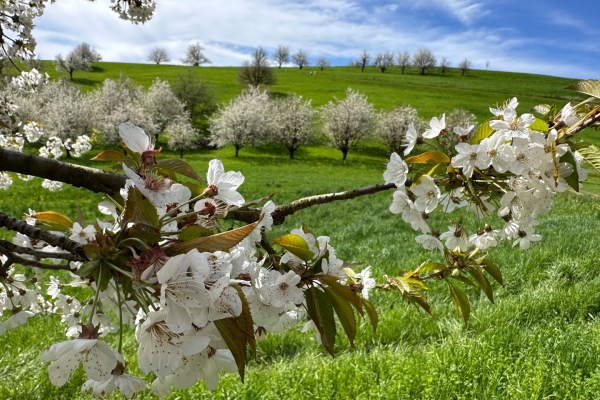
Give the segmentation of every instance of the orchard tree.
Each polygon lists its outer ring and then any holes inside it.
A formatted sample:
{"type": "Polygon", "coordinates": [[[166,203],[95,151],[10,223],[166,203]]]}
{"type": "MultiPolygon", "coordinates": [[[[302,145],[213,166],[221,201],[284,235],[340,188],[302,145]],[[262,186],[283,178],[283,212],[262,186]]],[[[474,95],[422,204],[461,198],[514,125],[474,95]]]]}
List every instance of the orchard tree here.
{"type": "Polygon", "coordinates": [[[90,61],[81,57],[81,55],[72,51],[65,58],[59,53],[55,58],[55,66],[57,71],[62,72],[67,72],[71,81],[73,80],[73,73],[78,70],[83,71],[92,71],[92,67],[90,61]]]}
{"type": "Polygon", "coordinates": [[[290,62],[290,51],[288,46],[279,45],[275,53],[273,55],[273,61],[277,64],[280,69],[284,63],[285,64],[286,64],[290,62]]]}
{"type": "Polygon", "coordinates": [[[184,103],[186,111],[189,113],[191,120],[197,123],[200,121],[205,121],[217,108],[214,98],[214,94],[208,82],[200,79],[192,68],[189,68],[186,73],[177,75],[177,79],[173,85],[173,92],[182,103],[184,103]]]}
{"type": "Polygon", "coordinates": [[[290,159],[294,159],[294,153],[299,147],[308,143],[314,138],[315,111],[311,106],[311,100],[303,100],[301,96],[291,95],[272,101],[269,107],[269,113],[268,122],[271,141],[284,145],[289,150],[290,159]]]}
{"type": "Polygon", "coordinates": [[[323,124],[323,130],[327,138],[331,144],[342,152],[344,164],[346,161],[348,152],[356,147],[360,141],[370,136],[372,132],[374,120],[374,112],[373,105],[370,103],[365,95],[348,88],[345,99],[332,101],[321,108],[321,117],[323,124]]]}
{"type": "Polygon", "coordinates": [[[463,75],[470,70],[472,65],[472,61],[470,59],[466,58],[464,58],[458,65],[462,72],[461,76],[465,76],[463,75]]]}
{"type": "Polygon", "coordinates": [[[150,117],[156,128],[156,135],[165,131],[167,126],[175,119],[184,119],[189,121],[189,115],[185,110],[185,104],[181,102],[172,90],[168,81],[156,78],[146,92],[142,88],[141,106],[150,117]]]}
{"type": "Polygon", "coordinates": [[[416,143],[417,139],[413,137],[417,132],[421,132],[424,125],[423,121],[419,118],[417,110],[408,105],[397,108],[389,112],[382,112],[377,116],[375,134],[383,140],[391,153],[394,152],[400,154],[412,144],[411,150],[416,143]]]}
{"type": "Polygon", "coordinates": [[[181,60],[185,64],[189,64],[192,66],[199,66],[203,64],[209,64],[212,62],[203,54],[203,47],[198,43],[190,44],[187,49],[186,56],[181,60]]]}
{"type": "Polygon", "coordinates": [[[196,139],[197,141],[199,135],[197,130],[192,125],[188,116],[184,114],[183,115],[179,115],[170,120],[165,129],[167,136],[167,145],[170,150],[179,151],[180,158],[182,158],[185,150],[193,149],[196,139]]]}
{"type": "Polygon", "coordinates": [[[262,47],[258,47],[251,56],[251,60],[244,62],[238,73],[238,81],[243,84],[255,86],[264,85],[271,85],[276,83],[276,78],[274,70],[269,66],[268,54],[262,47]]]}
{"type": "Polygon", "coordinates": [[[380,69],[383,74],[388,68],[394,64],[394,56],[393,54],[389,52],[384,52],[386,53],[378,53],[375,58],[373,64],[376,68],[380,69]]]}
{"type": "Polygon", "coordinates": [[[404,74],[405,70],[409,65],[410,67],[411,58],[410,54],[407,50],[403,52],[399,52],[397,55],[396,60],[396,66],[401,69],[401,73],[404,74]]]}
{"type": "Polygon", "coordinates": [[[293,55],[292,56],[292,63],[299,67],[300,71],[301,70],[306,66],[310,66],[310,62],[309,62],[306,54],[303,50],[299,50],[298,52],[293,55]]]}
{"type": "Polygon", "coordinates": [[[78,45],[73,51],[76,54],[83,60],[89,62],[89,63],[101,61],[102,58],[100,54],[88,44],[84,42],[78,45]]]}
{"type": "Polygon", "coordinates": [[[322,72],[325,68],[329,68],[330,67],[330,63],[325,59],[326,58],[322,56],[320,57],[319,57],[316,63],[317,67],[319,67],[322,72]]]}
{"type": "Polygon", "coordinates": [[[356,62],[356,65],[361,68],[361,72],[364,72],[365,67],[369,65],[371,58],[371,57],[366,50],[363,50],[363,53],[361,54],[356,62]]]}
{"type": "Polygon", "coordinates": [[[165,48],[154,47],[154,48],[150,50],[149,55],[148,53],[147,61],[153,62],[158,65],[163,62],[170,62],[171,60],[165,48]]]}
{"type": "Polygon", "coordinates": [[[424,48],[420,48],[417,52],[413,54],[412,61],[412,65],[416,68],[420,70],[421,75],[424,75],[426,70],[432,68],[436,67],[436,59],[430,49],[424,48]]]}
{"type": "Polygon", "coordinates": [[[439,65],[441,72],[442,76],[443,76],[451,64],[447,57],[442,57],[442,58],[439,65]]]}
{"type": "Polygon", "coordinates": [[[212,143],[218,146],[233,145],[235,149],[235,157],[239,157],[239,150],[244,147],[253,146],[261,142],[265,138],[267,131],[268,95],[266,91],[261,91],[257,86],[249,86],[249,88],[244,90],[239,96],[231,100],[230,103],[224,106],[220,106],[213,116],[209,120],[212,143]]]}

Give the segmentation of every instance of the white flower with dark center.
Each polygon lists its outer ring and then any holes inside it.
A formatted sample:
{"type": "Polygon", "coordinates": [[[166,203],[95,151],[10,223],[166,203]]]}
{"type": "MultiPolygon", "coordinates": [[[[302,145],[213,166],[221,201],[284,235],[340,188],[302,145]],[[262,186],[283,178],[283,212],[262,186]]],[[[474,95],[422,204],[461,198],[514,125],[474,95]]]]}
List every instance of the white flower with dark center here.
{"type": "Polygon", "coordinates": [[[464,196],[461,191],[457,190],[451,190],[450,192],[446,192],[440,196],[440,204],[444,212],[449,213],[456,209],[465,207],[469,204],[464,198],[464,196]]]}
{"type": "Polygon", "coordinates": [[[454,147],[458,154],[452,158],[451,163],[454,168],[462,168],[463,175],[470,178],[474,172],[474,168],[485,169],[490,165],[490,156],[478,145],[471,145],[467,143],[459,143],[454,147]]]}
{"type": "Polygon", "coordinates": [[[466,232],[459,224],[453,224],[448,228],[449,230],[445,232],[440,235],[440,240],[446,240],[445,244],[448,249],[453,250],[458,249],[462,252],[466,251],[470,243],[466,232]]]}
{"type": "Polygon", "coordinates": [[[516,175],[525,175],[530,170],[535,169],[540,167],[543,161],[545,153],[544,149],[538,146],[530,145],[529,139],[515,138],[512,145],[515,152],[515,159],[510,165],[509,170],[516,175]]]}
{"type": "Polygon", "coordinates": [[[225,174],[223,165],[220,160],[215,159],[210,161],[207,176],[207,182],[209,186],[206,188],[205,193],[210,197],[214,197],[228,204],[235,206],[239,206],[243,205],[245,201],[241,194],[237,192],[238,187],[244,182],[244,176],[239,172],[228,171],[225,174]]]}
{"type": "Polygon", "coordinates": [[[459,136],[464,136],[466,137],[471,132],[474,127],[474,125],[470,125],[466,127],[459,126],[455,126],[453,129],[454,133],[459,136]]]}
{"type": "Polygon", "coordinates": [[[482,250],[497,246],[498,244],[497,238],[501,235],[499,230],[494,230],[488,225],[486,225],[485,229],[480,230],[476,233],[470,236],[469,237],[469,242],[473,244],[477,248],[482,250]]]}
{"type": "Polygon", "coordinates": [[[423,140],[416,130],[413,123],[411,122],[405,134],[405,139],[404,144],[405,142],[406,147],[403,154],[406,156],[410,153],[417,144],[422,144],[423,140]]]}
{"type": "Polygon", "coordinates": [[[355,275],[354,278],[360,280],[362,285],[362,289],[361,291],[362,295],[365,299],[369,299],[369,293],[376,285],[375,279],[371,278],[371,266],[369,266],[363,270],[355,275]]]}
{"type": "Polygon", "coordinates": [[[506,143],[506,138],[502,135],[493,134],[492,136],[484,139],[480,142],[480,149],[489,156],[491,166],[498,172],[505,172],[509,169],[510,165],[514,160],[515,156],[513,148],[506,143]]]}
{"type": "Polygon", "coordinates": [[[398,187],[403,187],[405,182],[406,182],[407,174],[409,171],[408,165],[404,162],[396,152],[393,152],[391,156],[390,160],[387,164],[386,170],[383,175],[386,184],[390,183],[394,183],[398,187]]]}
{"type": "Polygon", "coordinates": [[[525,226],[520,228],[517,235],[517,239],[513,243],[513,247],[519,244],[521,250],[526,250],[530,248],[532,242],[536,242],[541,240],[542,236],[534,233],[533,225],[529,225],[531,226],[525,226]]]}
{"type": "Polygon", "coordinates": [[[174,183],[170,179],[149,174],[144,179],[124,164],[122,164],[125,173],[133,182],[135,186],[155,207],[160,208],[164,207],[169,204],[178,204],[183,203],[190,199],[191,195],[191,190],[182,184],[174,183]]]}
{"type": "Polygon", "coordinates": [[[423,133],[423,137],[428,139],[432,139],[440,135],[441,133],[446,131],[445,118],[445,114],[443,114],[441,118],[433,117],[430,121],[430,128],[423,133]]]}
{"type": "Polygon", "coordinates": [[[440,190],[435,184],[434,179],[428,175],[424,175],[419,178],[419,183],[415,187],[411,188],[411,192],[417,196],[417,198],[414,203],[416,209],[421,212],[430,213],[437,207],[440,195],[440,190]]]}
{"type": "Polygon", "coordinates": [[[513,119],[505,120],[493,120],[489,122],[491,128],[498,132],[498,134],[504,135],[508,138],[528,138],[530,131],[529,127],[532,125],[535,120],[535,116],[531,114],[524,114],[517,118],[516,115],[513,119]]]}
{"type": "Polygon", "coordinates": [[[165,321],[173,333],[181,333],[189,329],[198,309],[207,307],[212,304],[212,299],[208,291],[205,287],[205,281],[210,272],[208,263],[204,255],[194,249],[185,254],[175,256],[169,259],[156,274],[158,281],[161,285],[161,305],[169,310],[165,321]]]}
{"type": "Polygon", "coordinates": [[[81,390],[81,394],[91,389],[92,391],[92,395],[97,398],[103,398],[108,394],[117,389],[127,398],[132,399],[137,393],[146,389],[146,383],[139,378],[125,373],[123,364],[119,364],[112,372],[110,376],[107,380],[101,381],[90,379],[85,382],[81,390]]]}
{"type": "Polygon", "coordinates": [[[70,239],[82,244],[85,244],[95,239],[96,230],[93,225],[89,225],[84,228],[77,222],[75,222],[72,227],[70,239]]]}
{"type": "Polygon", "coordinates": [[[161,309],[157,311],[152,311],[146,316],[146,320],[136,328],[136,338],[139,344],[138,351],[138,363],[140,368],[144,373],[148,373],[152,371],[159,375],[165,376],[170,374],[178,368],[182,358],[182,352],[181,348],[182,342],[181,336],[170,330],[166,322],[167,314],[167,310],[161,309]]]}
{"type": "Polygon", "coordinates": [[[49,378],[53,385],[58,386],[64,385],[81,362],[88,377],[93,380],[100,381],[107,380],[110,376],[112,370],[116,367],[118,362],[123,363],[123,360],[120,354],[108,344],[97,339],[88,339],[83,338],[66,341],[52,345],[40,354],[41,361],[52,362],[48,367],[49,378]]]}
{"type": "Polygon", "coordinates": [[[291,302],[294,304],[301,304],[304,298],[302,289],[297,286],[302,278],[299,275],[292,271],[282,274],[275,270],[269,271],[268,280],[269,284],[262,287],[259,290],[264,299],[271,305],[275,307],[283,307],[287,302],[291,302]]]}
{"type": "Polygon", "coordinates": [[[409,223],[414,230],[420,230],[424,233],[428,233],[430,230],[422,215],[416,208],[414,204],[405,191],[400,189],[393,193],[393,201],[389,208],[390,212],[397,214],[402,213],[402,218],[404,222],[409,223]]]}

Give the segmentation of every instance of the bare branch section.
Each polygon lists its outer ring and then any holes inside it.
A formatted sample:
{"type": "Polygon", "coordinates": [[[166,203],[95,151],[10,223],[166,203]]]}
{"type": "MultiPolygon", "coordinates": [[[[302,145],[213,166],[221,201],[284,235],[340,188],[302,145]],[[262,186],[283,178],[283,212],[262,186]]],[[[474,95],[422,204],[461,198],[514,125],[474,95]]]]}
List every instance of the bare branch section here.
{"type": "Polygon", "coordinates": [[[8,150],[0,149],[0,169],[4,171],[13,172],[29,175],[60,182],[87,189],[94,192],[112,195],[116,194],[125,185],[126,177],[121,175],[83,166],[66,163],[56,160],[8,150]]]}
{"type": "Polygon", "coordinates": [[[66,237],[54,234],[49,231],[42,229],[36,227],[28,224],[24,221],[11,217],[1,212],[0,213],[0,227],[5,227],[10,230],[20,233],[34,239],[42,240],[53,246],[61,248],[67,252],[72,254],[83,260],[88,260],[83,250],[83,246],[81,244],[66,237]]]}
{"type": "Polygon", "coordinates": [[[286,217],[306,208],[316,205],[330,203],[336,201],[353,199],[354,198],[396,188],[396,184],[384,184],[382,185],[376,185],[342,192],[319,195],[299,199],[287,204],[277,206],[273,214],[273,220],[275,225],[279,225],[283,223],[286,217]]]}
{"type": "Polygon", "coordinates": [[[12,243],[6,240],[0,239],[0,251],[3,251],[11,253],[27,254],[35,257],[39,260],[47,258],[60,259],[71,261],[85,261],[88,260],[77,255],[66,252],[51,252],[41,251],[26,247],[19,246],[12,243]]]}

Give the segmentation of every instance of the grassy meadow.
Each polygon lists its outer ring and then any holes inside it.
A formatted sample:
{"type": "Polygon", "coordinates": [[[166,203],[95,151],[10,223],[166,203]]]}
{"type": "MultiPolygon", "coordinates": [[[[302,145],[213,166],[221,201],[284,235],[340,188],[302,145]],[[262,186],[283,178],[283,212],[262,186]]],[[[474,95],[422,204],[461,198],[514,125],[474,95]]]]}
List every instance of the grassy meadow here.
{"type": "MultiPolygon", "coordinates": [[[[471,321],[467,328],[456,315],[444,285],[430,281],[429,297],[434,313],[433,318],[412,306],[393,293],[374,293],[371,298],[381,317],[376,334],[367,322],[361,325],[354,349],[340,336],[335,359],[317,345],[313,334],[300,334],[301,327],[259,342],[256,357],[251,360],[243,385],[236,374],[223,375],[219,389],[210,393],[201,384],[188,391],[175,391],[169,399],[547,399],[600,399],[600,277],[597,266],[600,252],[595,233],[600,232],[600,200],[595,195],[570,193],[555,196],[555,206],[536,229],[544,238],[525,253],[506,244],[490,251],[490,258],[502,268],[505,286],[494,285],[496,304],[491,304],[479,290],[464,288],[471,300],[471,321]]],[[[341,98],[348,86],[366,93],[377,108],[389,109],[402,104],[412,104],[427,118],[458,107],[472,111],[481,121],[488,116],[487,107],[516,94],[521,102],[521,113],[538,103],[562,103],[582,98],[564,88],[576,80],[550,77],[476,70],[463,77],[454,69],[444,76],[391,73],[371,69],[362,74],[356,68],[338,67],[309,75],[307,70],[281,69],[272,92],[301,94],[320,106],[336,96],[341,98]]],[[[232,148],[186,153],[185,159],[203,175],[211,158],[221,158],[227,170],[241,170],[247,179],[239,190],[247,200],[273,193],[277,205],[308,195],[346,190],[383,182],[382,175],[388,154],[382,145],[372,140],[349,154],[347,165],[342,164],[340,151],[318,145],[302,147],[291,161],[284,150],[274,146],[242,149],[236,159],[232,148]]],[[[372,265],[375,276],[393,275],[415,267],[425,260],[439,261],[439,255],[421,249],[411,228],[388,211],[392,193],[380,193],[356,199],[319,206],[299,212],[269,234],[271,239],[304,223],[318,235],[328,235],[341,260],[372,265]]],[[[51,386],[44,365],[37,356],[48,345],[65,339],[58,317],[34,317],[27,325],[0,336],[0,399],[92,398],[79,392],[84,378],[80,370],[62,389],[51,386]]],[[[0,211],[19,217],[30,207],[38,211],[53,209],[73,216],[78,204],[89,221],[97,216],[96,207],[102,196],[69,187],[60,193],[51,193],[41,188],[39,178],[32,182],[16,181],[11,189],[0,196],[0,211]]],[[[99,63],[92,73],[75,72],[75,82],[89,90],[106,78],[117,78],[122,71],[140,83],[148,86],[156,75],[172,81],[187,67],[99,63]]],[[[227,101],[243,89],[236,81],[237,68],[201,68],[194,69],[211,84],[219,101],[227,101]]],[[[437,226],[443,227],[449,218],[475,226],[475,221],[465,214],[435,215],[437,226]]],[[[135,338],[130,334],[125,337],[131,351],[125,355],[134,374],[137,370],[135,338]]],[[[104,164],[88,161],[93,154],[77,162],[100,168],[104,164]]],[[[587,132],[585,138],[593,141],[595,132],[587,132]]],[[[151,398],[146,392],[137,398],[151,398]]],[[[493,227],[500,222],[491,218],[493,227]]]]}

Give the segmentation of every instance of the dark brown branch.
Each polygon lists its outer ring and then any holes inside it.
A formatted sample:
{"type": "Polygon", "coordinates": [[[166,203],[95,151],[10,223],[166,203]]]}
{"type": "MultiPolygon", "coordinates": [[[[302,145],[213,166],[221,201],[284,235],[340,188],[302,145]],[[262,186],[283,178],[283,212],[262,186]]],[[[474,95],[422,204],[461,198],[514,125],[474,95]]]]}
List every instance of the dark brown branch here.
{"type": "Polygon", "coordinates": [[[0,253],[4,254],[7,257],[8,261],[2,266],[6,268],[15,263],[39,268],[43,269],[54,270],[63,270],[70,271],[71,269],[69,265],[57,265],[41,263],[36,260],[32,260],[13,253],[9,252],[0,245],[0,253]]]}
{"type": "Polygon", "coordinates": [[[34,239],[42,240],[53,246],[58,247],[76,256],[87,260],[81,244],[68,238],[68,237],[56,235],[46,230],[30,225],[23,221],[14,218],[0,212],[0,227],[5,227],[10,230],[18,232],[34,239]]]}
{"type": "Polygon", "coordinates": [[[583,121],[572,126],[567,132],[567,137],[571,137],[583,130],[591,126],[600,121],[600,106],[596,106],[588,115],[591,115],[587,119],[583,121]]]}
{"type": "Polygon", "coordinates": [[[0,250],[4,252],[17,253],[31,255],[35,257],[39,260],[40,259],[48,258],[61,259],[69,261],[85,261],[87,260],[77,255],[66,252],[51,252],[41,251],[30,248],[19,246],[12,243],[6,240],[0,239],[0,250]]]}
{"type": "Polygon", "coordinates": [[[279,225],[283,223],[286,217],[295,213],[296,212],[315,205],[329,203],[334,201],[347,200],[362,196],[397,188],[395,184],[381,184],[342,192],[319,195],[299,199],[287,204],[277,206],[273,214],[274,225],[279,225]]]}
{"type": "Polygon", "coordinates": [[[120,189],[125,186],[126,176],[108,172],[97,169],[63,162],[56,160],[8,150],[0,149],[0,170],[35,176],[42,178],[65,183],[78,187],[84,188],[97,193],[105,193],[111,195],[118,193],[120,189]]]}

